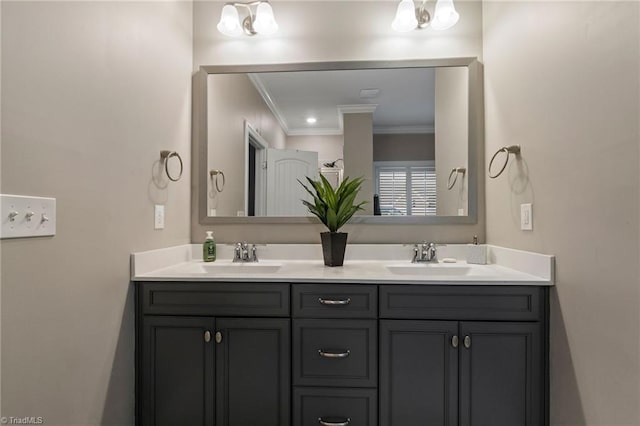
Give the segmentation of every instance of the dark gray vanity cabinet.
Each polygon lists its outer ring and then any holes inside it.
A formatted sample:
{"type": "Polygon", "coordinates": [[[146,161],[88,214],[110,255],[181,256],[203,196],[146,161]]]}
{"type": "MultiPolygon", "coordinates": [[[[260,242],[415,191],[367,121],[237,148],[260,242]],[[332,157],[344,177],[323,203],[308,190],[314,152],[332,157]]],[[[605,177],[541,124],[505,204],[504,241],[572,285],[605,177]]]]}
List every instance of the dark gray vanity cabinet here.
{"type": "Polygon", "coordinates": [[[538,426],[547,424],[547,307],[546,289],[538,287],[485,286],[481,287],[425,286],[380,286],[381,317],[380,326],[380,426],[421,426],[427,424],[437,426],[538,426]]]}
{"type": "Polygon", "coordinates": [[[378,420],[378,348],[377,285],[316,284],[292,284],[293,324],[293,382],[294,388],[293,417],[295,426],[319,425],[324,426],[378,426],[378,420]]]}
{"type": "Polygon", "coordinates": [[[204,426],[290,426],[291,372],[289,301],[289,286],[285,284],[185,283],[138,283],[137,312],[137,424],[145,426],[177,425],[204,426]]]}
{"type": "Polygon", "coordinates": [[[451,285],[307,283],[241,283],[201,282],[165,283],[143,282],[136,285],[136,358],[137,426],[185,425],[194,426],[427,426],[548,426],[548,287],[505,285],[451,285]]]}

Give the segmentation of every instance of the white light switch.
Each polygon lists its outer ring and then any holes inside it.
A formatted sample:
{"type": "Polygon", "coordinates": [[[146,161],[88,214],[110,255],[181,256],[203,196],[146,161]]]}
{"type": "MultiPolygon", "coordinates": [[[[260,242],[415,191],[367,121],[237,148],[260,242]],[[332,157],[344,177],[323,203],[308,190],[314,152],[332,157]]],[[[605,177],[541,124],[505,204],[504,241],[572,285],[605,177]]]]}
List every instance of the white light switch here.
{"type": "Polygon", "coordinates": [[[532,213],[532,203],[526,204],[521,204],[521,230],[532,230],[532,224],[533,220],[532,213]]]}
{"type": "Polygon", "coordinates": [[[155,205],[154,212],[154,229],[164,229],[165,225],[165,206],[163,205],[155,205]]]}
{"type": "Polygon", "coordinates": [[[0,194],[0,214],[1,216],[0,239],[14,238],[53,236],[56,232],[56,198],[50,198],[36,197],[13,195],[0,194]]]}

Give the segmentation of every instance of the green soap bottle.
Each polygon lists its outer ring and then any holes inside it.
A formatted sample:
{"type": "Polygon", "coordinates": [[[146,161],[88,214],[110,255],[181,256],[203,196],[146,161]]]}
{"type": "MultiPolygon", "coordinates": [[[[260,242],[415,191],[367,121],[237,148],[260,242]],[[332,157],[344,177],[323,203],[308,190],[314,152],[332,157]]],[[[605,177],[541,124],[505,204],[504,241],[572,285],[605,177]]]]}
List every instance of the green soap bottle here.
{"type": "Polygon", "coordinates": [[[203,262],[212,262],[216,260],[216,245],[214,239],[212,235],[212,231],[207,231],[207,235],[204,243],[203,244],[203,262]]]}

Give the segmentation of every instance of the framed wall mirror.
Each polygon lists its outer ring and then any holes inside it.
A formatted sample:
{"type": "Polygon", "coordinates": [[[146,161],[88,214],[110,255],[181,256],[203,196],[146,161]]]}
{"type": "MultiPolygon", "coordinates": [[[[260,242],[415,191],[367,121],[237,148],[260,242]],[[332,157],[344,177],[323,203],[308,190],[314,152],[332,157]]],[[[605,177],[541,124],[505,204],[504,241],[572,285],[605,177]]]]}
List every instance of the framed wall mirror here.
{"type": "Polygon", "coordinates": [[[479,183],[478,168],[483,147],[481,69],[475,58],[456,58],[442,60],[363,62],[310,63],[278,65],[228,66],[203,66],[194,78],[194,181],[198,187],[198,216],[201,224],[242,223],[308,223],[315,221],[300,201],[310,198],[298,181],[322,176],[337,186],[347,177],[365,177],[359,199],[368,203],[350,223],[464,224],[477,222],[479,183]]]}

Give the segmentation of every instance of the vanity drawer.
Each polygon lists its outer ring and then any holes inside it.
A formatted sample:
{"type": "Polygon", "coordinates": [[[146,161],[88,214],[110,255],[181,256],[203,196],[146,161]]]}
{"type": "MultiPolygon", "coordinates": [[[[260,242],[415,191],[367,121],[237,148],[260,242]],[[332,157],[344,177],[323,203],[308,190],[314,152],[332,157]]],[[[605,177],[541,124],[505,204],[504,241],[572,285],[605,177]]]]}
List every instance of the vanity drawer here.
{"type": "Polygon", "coordinates": [[[377,320],[343,320],[295,319],[293,323],[293,363],[294,369],[293,380],[295,385],[315,386],[377,387],[377,320]]]}
{"type": "Polygon", "coordinates": [[[295,388],[294,393],[294,403],[293,425],[300,426],[336,425],[357,426],[377,426],[377,393],[375,389],[310,388],[295,388]]]}
{"type": "Polygon", "coordinates": [[[380,290],[380,318],[397,318],[465,320],[476,320],[535,321],[542,320],[544,312],[543,299],[544,289],[539,287],[511,286],[457,286],[381,285],[380,290]]]}
{"type": "Polygon", "coordinates": [[[250,284],[244,283],[173,283],[169,282],[155,283],[142,283],[142,314],[163,315],[195,315],[218,316],[234,316],[285,317],[290,315],[289,284],[255,283],[250,284]]]}
{"type": "Polygon", "coordinates": [[[294,284],[292,288],[292,309],[294,317],[319,318],[377,318],[377,287],[372,285],[308,284],[294,284]]]}

